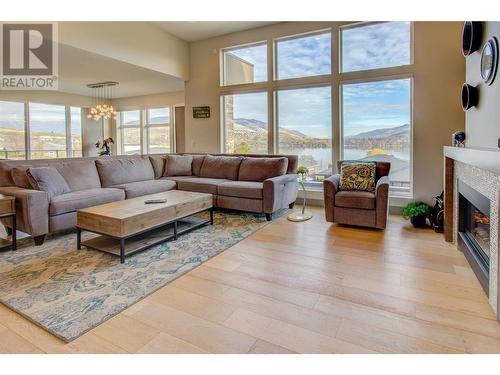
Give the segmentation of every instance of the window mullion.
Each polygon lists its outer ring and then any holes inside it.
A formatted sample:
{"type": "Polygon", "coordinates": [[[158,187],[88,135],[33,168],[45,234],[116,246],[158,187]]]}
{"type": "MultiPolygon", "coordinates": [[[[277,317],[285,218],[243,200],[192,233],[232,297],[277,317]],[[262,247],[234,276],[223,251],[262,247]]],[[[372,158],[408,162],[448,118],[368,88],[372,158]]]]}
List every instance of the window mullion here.
{"type": "Polygon", "coordinates": [[[332,70],[331,84],[331,108],[332,114],[331,118],[332,122],[332,163],[331,168],[332,174],[335,173],[337,162],[341,157],[341,117],[340,92],[340,67],[341,63],[340,59],[341,53],[341,37],[339,28],[334,28],[332,31],[331,46],[331,56],[332,62],[331,66],[332,70]]]}
{"type": "Polygon", "coordinates": [[[66,107],[65,105],[65,118],[66,138],[66,158],[73,157],[72,148],[71,126],[71,107],[67,105],[66,107]]]}
{"type": "Polygon", "coordinates": [[[30,123],[29,102],[30,101],[25,101],[25,145],[26,159],[31,159],[31,144],[30,123]]]}

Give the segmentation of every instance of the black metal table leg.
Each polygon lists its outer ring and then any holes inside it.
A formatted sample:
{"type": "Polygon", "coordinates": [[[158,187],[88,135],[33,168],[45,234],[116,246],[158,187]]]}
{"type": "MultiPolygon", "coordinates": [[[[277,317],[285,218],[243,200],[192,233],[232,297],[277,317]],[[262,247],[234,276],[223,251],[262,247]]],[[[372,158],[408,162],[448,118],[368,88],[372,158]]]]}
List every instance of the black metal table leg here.
{"type": "Polygon", "coordinates": [[[213,225],[214,223],[213,212],[213,208],[210,208],[209,213],[210,211],[210,224],[213,225]]]}
{"type": "Polygon", "coordinates": [[[125,261],[125,239],[121,238],[123,239],[120,239],[120,262],[123,264],[125,261]]]}
{"type": "Polygon", "coordinates": [[[12,249],[14,252],[17,248],[17,229],[16,218],[16,214],[14,213],[12,217],[12,249]]]}
{"type": "Polygon", "coordinates": [[[174,240],[177,240],[178,238],[178,223],[176,219],[174,222],[174,240]]]}
{"type": "Polygon", "coordinates": [[[81,250],[81,229],[79,228],[77,228],[77,250],[81,250]]]}

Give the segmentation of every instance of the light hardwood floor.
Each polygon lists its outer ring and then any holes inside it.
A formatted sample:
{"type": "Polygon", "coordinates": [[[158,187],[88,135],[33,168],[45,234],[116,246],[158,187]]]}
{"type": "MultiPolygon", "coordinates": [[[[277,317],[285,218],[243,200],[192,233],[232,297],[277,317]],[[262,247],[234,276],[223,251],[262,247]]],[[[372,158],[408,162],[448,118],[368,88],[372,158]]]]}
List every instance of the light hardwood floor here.
{"type": "Polygon", "coordinates": [[[0,352],[17,353],[376,353],[500,353],[500,328],[481,288],[463,255],[432,230],[416,230],[396,215],[390,217],[388,227],[385,232],[332,225],[324,221],[322,209],[317,208],[313,219],[303,223],[292,223],[283,218],[274,221],[245,240],[188,273],[71,343],[66,344],[0,304],[0,352]]]}

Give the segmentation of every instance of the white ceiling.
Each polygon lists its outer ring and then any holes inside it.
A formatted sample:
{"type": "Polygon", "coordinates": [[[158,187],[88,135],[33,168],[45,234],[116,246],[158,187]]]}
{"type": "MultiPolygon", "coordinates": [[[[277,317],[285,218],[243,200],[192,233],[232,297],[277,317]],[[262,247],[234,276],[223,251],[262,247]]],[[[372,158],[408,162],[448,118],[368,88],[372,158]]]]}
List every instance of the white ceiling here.
{"type": "Polygon", "coordinates": [[[201,22],[195,21],[185,21],[181,22],[174,21],[170,22],[154,22],[154,24],[171,34],[186,41],[191,42],[240,31],[247,30],[276,23],[278,22],[272,22],[226,21],[205,21],[201,22]]]}
{"type": "Polygon", "coordinates": [[[75,94],[85,95],[89,95],[90,92],[86,85],[90,83],[94,83],[106,81],[116,81],[120,83],[114,90],[113,96],[118,98],[184,90],[184,83],[181,79],[107,57],[89,52],[65,45],[59,45],[59,91],[75,94]]]}

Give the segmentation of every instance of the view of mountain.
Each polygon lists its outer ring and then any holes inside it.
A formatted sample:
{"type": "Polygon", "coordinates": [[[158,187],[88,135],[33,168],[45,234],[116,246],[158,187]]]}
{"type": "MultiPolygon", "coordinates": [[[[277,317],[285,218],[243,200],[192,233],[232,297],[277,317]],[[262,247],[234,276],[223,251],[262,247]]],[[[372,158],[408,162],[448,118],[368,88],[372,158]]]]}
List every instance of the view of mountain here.
{"type": "Polygon", "coordinates": [[[344,137],[344,147],[354,149],[366,150],[379,149],[394,151],[401,151],[408,150],[410,146],[410,128],[408,124],[403,125],[390,128],[376,129],[371,131],[358,133],[359,134],[344,137]]]}
{"type": "Polygon", "coordinates": [[[267,125],[266,123],[259,120],[254,119],[236,118],[235,120],[234,118],[234,123],[238,124],[247,128],[257,131],[259,131],[259,129],[263,130],[267,130],[267,125]]]}
{"type": "MultiPolygon", "coordinates": [[[[408,124],[389,128],[377,129],[345,137],[344,141],[344,145],[349,148],[356,148],[366,150],[377,148],[392,150],[401,150],[409,146],[409,140],[410,128],[408,124]]],[[[235,145],[241,142],[251,143],[254,138],[267,131],[267,123],[254,119],[236,118],[234,121],[235,145]]],[[[280,128],[280,143],[290,144],[296,147],[307,147],[320,144],[326,145],[331,140],[324,138],[317,138],[311,137],[304,133],[296,130],[280,128]]]]}
{"type": "MultiPolygon", "coordinates": [[[[254,119],[236,118],[234,121],[234,131],[236,135],[242,137],[241,141],[249,142],[257,135],[267,131],[267,123],[254,119]]],[[[324,138],[317,138],[311,137],[297,130],[282,128],[280,128],[280,143],[299,145],[306,147],[309,145],[327,144],[331,140],[324,138]]],[[[240,140],[236,139],[234,143],[238,144],[240,140]]]]}
{"type": "Polygon", "coordinates": [[[359,133],[355,135],[344,137],[347,139],[351,138],[352,139],[362,139],[369,138],[373,139],[380,138],[387,138],[405,136],[409,134],[410,129],[409,124],[403,125],[391,128],[377,129],[371,131],[363,132],[359,133]]]}

